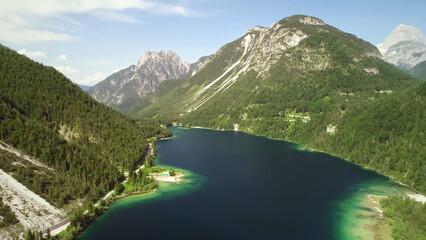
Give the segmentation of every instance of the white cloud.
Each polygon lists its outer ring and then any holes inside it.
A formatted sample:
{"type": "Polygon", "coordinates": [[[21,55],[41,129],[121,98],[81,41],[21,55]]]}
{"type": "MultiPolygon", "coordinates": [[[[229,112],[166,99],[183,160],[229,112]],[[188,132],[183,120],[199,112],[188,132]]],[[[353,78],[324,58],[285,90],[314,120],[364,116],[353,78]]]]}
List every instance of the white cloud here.
{"type": "Polygon", "coordinates": [[[36,59],[45,58],[46,56],[47,55],[43,52],[33,51],[29,51],[25,49],[20,49],[18,52],[18,53],[26,56],[32,59],[36,59]]]}
{"type": "Polygon", "coordinates": [[[119,22],[132,23],[142,23],[142,21],[134,17],[123,14],[117,12],[109,11],[94,11],[92,15],[99,19],[104,20],[119,22]]]}
{"type": "Polygon", "coordinates": [[[70,35],[63,33],[55,33],[50,31],[34,30],[30,30],[24,29],[20,30],[16,29],[5,29],[0,27],[0,39],[7,42],[18,43],[32,42],[53,41],[70,41],[76,38],[70,36],[70,35]]]}
{"type": "Polygon", "coordinates": [[[92,86],[101,81],[105,79],[106,77],[106,75],[102,73],[97,73],[94,75],[88,76],[83,79],[80,79],[73,82],[77,82],[75,83],[88,86],[92,86]]]}
{"type": "Polygon", "coordinates": [[[78,71],[70,66],[54,66],[55,69],[61,72],[66,75],[77,73],[78,71]]]}
{"type": "Polygon", "coordinates": [[[66,61],[67,60],[67,56],[65,54],[61,54],[61,56],[60,54],[58,58],[63,61],[66,61]]]}
{"type": "Polygon", "coordinates": [[[44,0],[40,1],[28,0],[16,0],[10,1],[6,4],[1,4],[0,13],[0,40],[16,43],[48,41],[69,41],[77,39],[66,32],[51,29],[47,29],[40,24],[45,20],[53,18],[58,25],[66,23],[76,22],[64,14],[81,14],[88,13],[102,20],[114,21],[130,23],[141,23],[139,19],[122,13],[123,10],[131,9],[151,12],[166,15],[192,16],[194,13],[185,7],[177,4],[167,3],[161,3],[157,1],[137,0],[98,0],[94,1],[90,0],[44,0]]]}
{"type": "Polygon", "coordinates": [[[99,0],[95,1],[79,0],[69,0],[65,1],[61,0],[45,0],[41,1],[27,0],[16,0],[10,2],[7,4],[3,4],[0,13],[30,14],[42,16],[55,16],[62,13],[84,13],[99,10],[121,11],[127,9],[131,9],[144,10],[163,14],[187,16],[192,12],[182,6],[173,4],[161,3],[157,1],[135,0],[99,0]]]}

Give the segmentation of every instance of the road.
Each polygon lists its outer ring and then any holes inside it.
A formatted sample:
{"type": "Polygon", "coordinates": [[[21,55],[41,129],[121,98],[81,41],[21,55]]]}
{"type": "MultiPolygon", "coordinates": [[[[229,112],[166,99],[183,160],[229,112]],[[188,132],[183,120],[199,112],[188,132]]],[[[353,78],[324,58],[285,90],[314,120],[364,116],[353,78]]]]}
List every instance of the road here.
{"type": "MultiPolygon", "coordinates": [[[[56,224],[47,229],[43,230],[42,233],[47,233],[47,231],[54,232],[54,230],[55,230],[67,224],[69,224],[71,219],[69,218],[68,218],[56,224]]],[[[101,199],[106,200],[111,197],[115,190],[112,190],[106,194],[106,195],[101,199]]],[[[150,142],[149,145],[147,157],[149,157],[153,152],[152,144],[150,142]]],[[[137,173],[146,166],[145,165],[144,163],[142,166],[135,171],[137,173]]],[[[128,181],[128,177],[121,183],[123,184],[127,182],[128,181]]],[[[94,206],[96,207],[100,204],[98,203],[97,202],[94,206]]],[[[83,213],[85,214],[89,211],[87,210],[83,213]]]]}
{"type": "Polygon", "coordinates": [[[65,219],[62,221],[54,225],[49,228],[42,231],[43,234],[47,233],[47,231],[53,232],[55,230],[65,225],[70,223],[71,219],[70,218],[66,218],[68,219],[65,219]]]}

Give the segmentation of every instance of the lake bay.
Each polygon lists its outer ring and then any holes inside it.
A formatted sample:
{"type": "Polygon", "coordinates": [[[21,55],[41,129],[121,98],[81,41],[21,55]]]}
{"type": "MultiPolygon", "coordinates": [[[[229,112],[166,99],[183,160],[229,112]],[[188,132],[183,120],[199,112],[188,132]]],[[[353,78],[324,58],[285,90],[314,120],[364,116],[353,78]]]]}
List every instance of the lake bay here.
{"type": "Polygon", "coordinates": [[[325,153],[300,150],[300,145],[287,142],[269,139],[239,132],[227,132],[199,129],[188,129],[172,127],[175,137],[168,140],[157,141],[157,164],[175,167],[186,171],[187,175],[182,183],[162,183],[159,190],[155,193],[144,196],[135,196],[116,201],[102,216],[96,219],[77,239],[142,239],[146,238],[165,239],[173,238],[184,239],[356,239],[363,236],[363,224],[367,221],[363,214],[379,214],[375,208],[362,206],[363,201],[368,194],[384,195],[402,193],[406,188],[381,175],[325,153]]]}

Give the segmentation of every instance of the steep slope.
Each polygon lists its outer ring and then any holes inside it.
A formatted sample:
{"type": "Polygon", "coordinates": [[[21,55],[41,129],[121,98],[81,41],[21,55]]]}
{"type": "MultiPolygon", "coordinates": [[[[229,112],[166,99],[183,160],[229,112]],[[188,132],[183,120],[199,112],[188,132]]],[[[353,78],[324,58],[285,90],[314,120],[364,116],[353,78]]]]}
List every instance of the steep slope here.
{"type": "Polygon", "coordinates": [[[27,187],[54,205],[60,207],[71,200],[85,197],[88,200],[96,200],[123,178],[123,170],[135,168],[137,164],[141,164],[148,150],[147,138],[152,136],[157,130],[150,127],[145,127],[117,112],[95,101],[85,92],[52,67],[46,67],[27,58],[9,49],[0,47],[0,140],[37,160],[43,167],[25,161],[21,163],[17,160],[1,161],[1,169],[12,175],[27,187]]]}
{"type": "Polygon", "coordinates": [[[142,98],[140,102],[129,109],[123,110],[123,113],[130,115],[136,114],[144,108],[149,105],[155,102],[159,99],[164,95],[183,84],[186,80],[194,75],[199,71],[206,66],[207,63],[211,61],[211,56],[205,56],[200,58],[197,62],[190,64],[189,69],[186,75],[181,79],[176,79],[166,80],[159,84],[158,88],[153,92],[142,98]]]}
{"type": "Polygon", "coordinates": [[[166,94],[182,85],[187,79],[183,78],[184,79],[170,80],[166,80],[161,83],[160,84],[156,90],[152,93],[143,98],[139,103],[129,109],[128,109],[124,111],[123,112],[128,115],[132,115],[136,114],[143,109],[156,101],[166,94]]]}
{"type": "MultiPolygon", "coordinates": [[[[246,32],[243,37],[224,46],[211,57],[211,61],[200,71],[180,86],[166,94],[134,115],[138,117],[154,117],[168,123],[175,122],[190,126],[201,126],[219,129],[233,129],[266,136],[294,141],[341,156],[361,164],[374,168],[422,191],[426,190],[423,172],[418,171],[416,167],[424,156],[424,140],[419,137],[423,134],[422,129],[413,128],[421,119],[411,107],[405,115],[411,123],[406,132],[401,131],[393,132],[394,124],[383,130],[384,124],[374,124],[369,121],[381,121],[384,117],[375,119],[363,118],[357,126],[350,125],[357,121],[353,114],[363,111],[380,101],[390,101],[388,95],[395,96],[409,88],[421,84],[403,72],[382,61],[376,47],[364,41],[325,24],[317,18],[297,15],[282,20],[268,28],[256,27],[246,32]],[[363,138],[355,136],[357,131],[363,132],[362,125],[371,126],[368,137],[363,138]],[[396,149],[404,150],[406,157],[395,163],[396,149]],[[349,136],[352,143],[343,147],[337,142],[349,136]],[[403,139],[411,139],[411,143],[420,142],[413,148],[404,144],[403,139]],[[354,127],[350,135],[339,135],[354,127]],[[384,137],[379,140],[375,133],[383,133],[384,137]],[[394,159],[385,163],[383,159],[394,159]],[[361,152],[365,155],[354,155],[361,152]],[[366,144],[372,147],[366,148],[366,144]]],[[[420,107],[424,102],[424,98],[418,95],[416,108],[423,114],[420,107]]],[[[398,109],[389,108],[392,118],[398,109]]],[[[402,110],[407,105],[401,105],[402,110]]]]}
{"type": "Polygon", "coordinates": [[[409,69],[409,74],[412,76],[421,80],[426,80],[426,61],[424,61],[414,66],[410,71],[409,69]]]}
{"type": "MultiPolygon", "coordinates": [[[[426,84],[424,81],[420,86],[412,87],[405,90],[387,94],[380,98],[366,102],[361,102],[347,110],[344,118],[336,124],[338,131],[325,142],[319,139],[307,140],[317,147],[339,155],[354,162],[374,169],[415,188],[424,194],[426,190],[426,167],[425,163],[426,155],[426,124],[424,124],[426,117],[426,84]]],[[[316,130],[307,128],[305,134],[316,130]]]]}
{"type": "Polygon", "coordinates": [[[117,110],[123,110],[132,107],[149,94],[155,91],[159,84],[163,81],[171,79],[181,79],[189,72],[189,64],[180,59],[178,55],[171,51],[163,52],[165,51],[155,52],[146,51],[140,59],[138,63],[113,74],[91,88],[88,91],[91,96],[97,100],[117,110]]]}
{"type": "Polygon", "coordinates": [[[378,48],[383,56],[383,60],[392,64],[403,70],[409,70],[421,62],[426,61],[426,39],[422,33],[417,29],[412,26],[401,24],[390,33],[387,37],[383,43],[377,45],[378,48]]]}

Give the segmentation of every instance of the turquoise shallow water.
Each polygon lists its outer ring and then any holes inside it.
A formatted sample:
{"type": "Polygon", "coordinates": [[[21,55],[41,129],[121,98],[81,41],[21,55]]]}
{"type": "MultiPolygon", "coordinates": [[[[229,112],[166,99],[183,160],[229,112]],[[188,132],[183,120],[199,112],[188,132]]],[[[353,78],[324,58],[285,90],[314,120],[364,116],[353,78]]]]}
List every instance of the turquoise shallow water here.
{"type": "Polygon", "coordinates": [[[183,169],[187,174],[183,182],[162,184],[157,192],[149,195],[129,197],[118,201],[80,235],[78,239],[134,239],[145,238],[166,239],[170,238],[201,239],[356,239],[363,224],[367,221],[364,212],[369,213],[373,209],[361,205],[367,194],[387,195],[400,193],[404,188],[381,175],[324,153],[298,150],[300,146],[291,143],[254,136],[249,134],[198,129],[173,128],[174,138],[157,142],[158,163],[183,169]]]}

